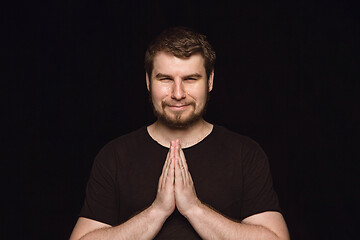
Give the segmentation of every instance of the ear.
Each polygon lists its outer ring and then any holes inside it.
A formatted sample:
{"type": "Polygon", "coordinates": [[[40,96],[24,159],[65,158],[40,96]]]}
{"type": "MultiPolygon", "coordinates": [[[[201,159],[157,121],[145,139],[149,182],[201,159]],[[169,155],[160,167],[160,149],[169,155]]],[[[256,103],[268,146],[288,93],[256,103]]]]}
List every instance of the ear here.
{"type": "Polygon", "coordinates": [[[150,91],[150,80],[147,72],[146,75],[146,83],[148,91],[150,91]]]}
{"type": "Polygon", "coordinates": [[[213,88],[214,73],[214,71],[213,69],[209,77],[208,82],[208,86],[209,92],[211,92],[213,88]]]}

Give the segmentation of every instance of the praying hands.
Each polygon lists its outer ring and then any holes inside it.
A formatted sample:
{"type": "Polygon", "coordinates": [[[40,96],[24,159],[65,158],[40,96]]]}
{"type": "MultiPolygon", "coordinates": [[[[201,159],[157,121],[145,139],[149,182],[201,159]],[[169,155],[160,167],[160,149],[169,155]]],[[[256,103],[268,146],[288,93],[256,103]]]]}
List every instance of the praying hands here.
{"type": "Polygon", "coordinates": [[[191,212],[193,208],[201,205],[201,201],[197,198],[193,181],[187,165],[185,156],[178,139],[170,142],[170,148],[165,161],[161,175],[159,180],[157,196],[153,204],[153,206],[159,209],[167,216],[168,216],[177,208],[181,214],[186,217],[191,212]]]}

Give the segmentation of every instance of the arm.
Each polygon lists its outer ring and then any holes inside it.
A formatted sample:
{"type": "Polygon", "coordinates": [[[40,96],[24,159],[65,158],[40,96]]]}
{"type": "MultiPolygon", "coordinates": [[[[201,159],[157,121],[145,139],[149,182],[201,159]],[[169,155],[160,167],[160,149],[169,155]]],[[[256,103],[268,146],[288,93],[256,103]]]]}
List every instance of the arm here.
{"type": "Polygon", "coordinates": [[[75,240],[82,239],[80,240],[103,239],[153,239],[161,228],[167,217],[164,216],[161,212],[157,210],[152,206],[145,210],[130,219],[124,223],[120,225],[113,227],[107,224],[90,219],[80,217],[77,222],[70,238],[70,240],[75,240]]]}
{"type": "Polygon", "coordinates": [[[248,217],[239,223],[231,220],[218,213],[205,205],[201,204],[188,213],[187,218],[193,227],[203,239],[248,239],[246,240],[255,239],[264,239],[268,240],[272,239],[281,240],[289,239],[288,231],[284,220],[281,214],[277,212],[265,212],[248,217]]]}
{"type": "Polygon", "coordinates": [[[86,218],[79,218],[71,235],[70,240],[74,240],[109,239],[153,239],[160,230],[167,217],[175,210],[174,185],[174,159],[171,155],[171,149],[170,149],[162,171],[162,173],[159,179],[158,190],[156,198],[151,206],[122,224],[114,227],[107,224],[86,218]]]}
{"type": "Polygon", "coordinates": [[[285,239],[289,239],[288,231],[284,220],[281,214],[277,212],[265,212],[248,217],[241,222],[236,222],[229,219],[203,204],[200,201],[197,197],[192,179],[190,175],[184,154],[178,142],[177,143],[175,160],[175,192],[176,206],[181,214],[185,216],[200,236],[204,239],[285,239]]]}

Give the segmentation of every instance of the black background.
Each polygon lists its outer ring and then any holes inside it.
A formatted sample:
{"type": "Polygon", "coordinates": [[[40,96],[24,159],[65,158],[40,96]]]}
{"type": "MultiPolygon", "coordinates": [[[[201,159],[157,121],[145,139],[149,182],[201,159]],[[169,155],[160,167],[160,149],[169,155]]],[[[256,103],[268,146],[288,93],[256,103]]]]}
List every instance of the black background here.
{"type": "Polygon", "coordinates": [[[2,158],[3,210],[5,214],[5,239],[68,239],[84,199],[85,187],[94,157],[104,144],[114,138],[154,121],[148,101],[143,66],[143,56],[149,41],[167,26],[186,25],[206,34],[217,52],[214,88],[205,118],[239,133],[249,136],[259,142],[269,157],[275,185],[292,239],[353,239],[358,230],[359,172],[359,106],[357,98],[359,90],[359,13],[354,1],[244,1],[232,2],[186,1],[182,2],[160,1],[98,1],[75,0],[67,1],[13,2],[2,10],[5,65],[2,66],[1,92],[2,126],[1,142],[5,153],[2,158]]]}

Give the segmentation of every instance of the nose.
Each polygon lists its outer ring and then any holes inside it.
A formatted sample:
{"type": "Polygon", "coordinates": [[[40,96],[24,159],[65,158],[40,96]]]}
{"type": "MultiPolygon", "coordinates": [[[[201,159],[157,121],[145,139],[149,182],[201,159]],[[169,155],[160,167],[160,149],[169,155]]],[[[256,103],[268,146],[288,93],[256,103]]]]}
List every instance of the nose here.
{"type": "Polygon", "coordinates": [[[172,98],[178,100],[184,99],[186,96],[186,94],[183,83],[180,79],[180,81],[176,81],[175,79],[173,86],[172,93],[172,98]]]}

